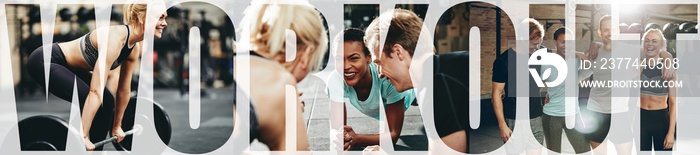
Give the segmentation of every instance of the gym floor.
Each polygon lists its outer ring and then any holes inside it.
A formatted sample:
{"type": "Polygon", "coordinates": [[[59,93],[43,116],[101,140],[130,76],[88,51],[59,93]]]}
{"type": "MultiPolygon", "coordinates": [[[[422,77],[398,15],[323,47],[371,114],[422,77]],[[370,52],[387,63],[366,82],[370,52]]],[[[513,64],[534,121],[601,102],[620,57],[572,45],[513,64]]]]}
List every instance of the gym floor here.
{"type": "MultiPolygon", "coordinates": [[[[166,110],[171,120],[173,133],[169,145],[172,148],[178,151],[186,153],[203,153],[215,150],[225,142],[232,132],[232,110],[233,108],[231,95],[234,91],[230,88],[223,88],[219,89],[206,89],[210,96],[202,98],[200,125],[197,130],[191,129],[188,119],[189,115],[188,100],[181,98],[177,89],[158,89],[154,90],[154,100],[162,105],[166,110]],[[186,120],[184,121],[173,121],[175,120],[186,120]]],[[[68,121],[69,119],[70,106],[66,105],[71,104],[50,94],[47,104],[43,93],[37,93],[30,97],[23,97],[17,99],[18,120],[37,115],[53,115],[68,121]]],[[[117,150],[110,144],[106,144],[104,150],[117,150]]]]}
{"type": "MultiPolygon", "coordinates": [[[[309,142],[312,150],[326,151],[330,150],[329,116],[330,112],[329,99],[325,93],[326,85],[318,78],[314,76],[308,76],[298,84],[298,91],[303,92],[303,96],[299,97],[306,103],[304,117],[305,124],[309,124],[308,130],[309,142]]],[[[427,150],[428,146],[428,141],[423,128],[423,122],[420,116],[420,112],[418,106],[410,106],[405,115],[403,127],[398,143],[394,146],[395,150],[427,150]]],[[[379,133],[379,121],[363,114],[353,107],[348,104],[347,111],[347,122],[349,126],[352,126],[356,133],[361,134],[379,133]]],[[[260,151],[269,149],[264,145],[256,140],[251,146],[251,150],[260,151]]]]}
{"type": "MultiPolygon", "coordinates": [[[[196,130],[191,129],[188,121],[171,121],[175,120],[188,120],[188,100],[180,96],[178,89],[154,89],[154,100],[162,105],[170,116],[173,132],[169,146],[184,153],[205,153],[217,149],[230,136],[233,119],[231,110],[233,106],[231,103],[233,90],[229,87],[217,89],[205,89],[211,95],[202,98],[200,127],[196,130]]],[[[305,94],[300,98],[306,102],[304,117],[305,124],[309,124],[308,133],[312,150],[326,151],[330,150],[328,125],[329,107],[329,100],[324,91],[327,87],[317,78],[307,78],[299,84],[298,89],[305,94]]],[[[49,94],[47,104],[44,93],[35,93],[34,95],[17,98],[18,121],[36,115],[53,115],[69,121],[70,103],[49,94]]],[[[418,106],[411,106],[405,114],[404,125],[399,141],[395,147],[396,150],[427,150],[428,144],[418,106]]],[[[379,122],[361,113],[354,108],[348,107],[348,124],[354,128],[357,133],[379,133],[379,122]]],[[[251,150],[261,151],[269,149],[263,144],[255,140],[251,146],[251,150]]],[[[111,144],[106,144],[104,150],[116,150],[111,144]]]]}
{"type": "MultiPolygon", "coordinates": [[[[217,89],[206,89],[210,96],[202,97],[201,122],[198,130],[191,130],[188,121],[172,121],[172,136],[169,146],[181,152],[188,153],[205,153],[216,149],[225,142],[232,130],[232,112],[231,95],[234,91],[229,87],[217,89]]],[[[329,100],[324,91],[326,86],[319,78],[307,78],[299,83],[298,90],[304,93],[301,99],[306,102],[304,117],[305,124],[309,123],[308,132],[309,140],[312,150],[326,151],[330,150],[329,135],[329,100]]],[[[54,115],[65,120],[69,119],[70,104],[50,94],[47,104],[43,93],[36,93],[32,96],[17,98],[18,119],[21,120],[28,117],[38,115],[54,115]]],[[[504,144],[500,141],[498,130],[489,100],[482,100],[482,116],[480,128],[476,130],[471,130],[469,138],[470,144],[470,153],[486,153],[497,149],[504,144]]],[[[418,106],[410,106],[405,115],[403,129],[398,142],[394,147],[396,151],[403,150],[427,150],[428,142],[418,106]]],[[[167,110],[171,120],[188,120],[188,100],[182,98],[177,89],[155,89],[154,94],[155,100],[167,110]]],[[[348,106],[348,125],[352,126],[357,133],[379,133],[379,122],[361,113],[354,108],[348,106]]],[[[251,150],[260,151],[269,149],[263,144],[256,141],[251,144],[251,150]]],[[[573,150],[564,137],[563,152],[573,153],[573,150]]],[[[109,144],[105,146],[105,150],[115,150],[113,146],[109,144]]],[[[499,149],[496,153],[505,150],[499,149]]]]}

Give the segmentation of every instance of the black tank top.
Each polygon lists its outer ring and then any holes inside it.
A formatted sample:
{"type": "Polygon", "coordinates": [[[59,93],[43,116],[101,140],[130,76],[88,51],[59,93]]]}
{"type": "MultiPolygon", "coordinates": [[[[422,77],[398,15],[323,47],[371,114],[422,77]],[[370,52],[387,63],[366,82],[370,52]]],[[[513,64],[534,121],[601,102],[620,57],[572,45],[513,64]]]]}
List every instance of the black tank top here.
{"type": "MultiPolygon", "coordinates": [[[[94,68],[96,62],[98,58],[98,49],[94,46],[90,40],[90,35],[92,32],[87,33],[83,38],[81,38],[80,44],[83,44],[80,46],[80,50],[83,56],[85,61],[89,66],[91,69],[94,68]],[[83,49],[83,45],[86,47],[84,48],[83,49]]],[[[130,29],[128,25],[125,25],[127,30],[127,35],[124,44],[121,49],[120,53],[118,57],[111,66],[110,69],[111,71],[121,65],[126,58],[130,55],[133,49],[133,47],[128,47],[128,43],[130,35],[130,29]]]]}

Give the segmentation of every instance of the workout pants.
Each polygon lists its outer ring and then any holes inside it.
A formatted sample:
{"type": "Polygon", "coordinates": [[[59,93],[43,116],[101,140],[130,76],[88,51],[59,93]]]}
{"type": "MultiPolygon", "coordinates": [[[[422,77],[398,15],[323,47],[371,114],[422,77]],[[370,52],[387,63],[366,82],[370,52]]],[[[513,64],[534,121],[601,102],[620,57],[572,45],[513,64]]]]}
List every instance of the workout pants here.
{"type": "Polygon", "coordinates": [[[666,109],[654,110],[650,110],[640,109],[640,150],[645,151],[651,151],[653,142],[653,147],[655,151],[659,151],[663,150],[665,151],[669,151],[672,149],[664,149],[663,145],[668,132],[669,124],[669,112],[667,107],[666,109]]]}
{"type": "MultiPolygon", "coordinates": [[[[91,86],[89,85],[92,75],[89,71],[81,71],[72,69],[68,66],[64,55],[57,43],[52,44],[51,57],[49,68],[49,75],[45,76],[44,73],[44,69],[43,47],[37,48],[29,57],[27,61],[27,67],[30,77],[43,88],[47,87],[45,83],[45,77],[49,77],[48,91],[52,94],[64,100],[71,102],[72,100],[74,85],[76,86],[80,110],[82,115],[82,109],[91,86]]],[[[107,133],[111,130],[113,123],[113,114],[115,98],[105,87],[103,95],[103,102],[96,114],[93,120],[89,135],[91,142],[97,142],[106,139],[107,133]]],[[[95,149],[98,150],[102,150],[102,146],[95,149]]]]}
{"type": "MultiPolygon", "coordinates": [[[[506,123],[513,132],[510,138],[506,144],[506,150],[507,154],[519,154],[527,150],[540,149],[544,139],[544,135],[542,125],[542,116],[540,116],[527,120],[518,120],[506,118],[506,123]],[[531,132],[535,139],[530,138],[523,132],[515,132],[516,123],[527,123],[529,120],[531,132]]],[[[524,125],[518,124],[518,127],[524,127],[524,125]]]]}
{"type": "MultiPolygon", "coordinates": [[[[461,83],[464,81],[459,81],[455,78],[445,74],[436,74],[434,77],[434,93],[433,100],[434,110],[433,108],[434,116],[434,121],[438,135],[442,138],[456,132],[465,131],[468,135],[469,127],[469,102],[468,93],[468,87],[464,87],[461,83]]],[[[468,139],[465,139],[465,143],[468,143],[468,139]]]]}
{"type": "Polygon", "coordinates": [[[590,141],[601,143],[607,138],[611,142],[615,144],[630,142],[633,140],[633,132],[632,128],[633,118],[633,114],[631,111],[609,114],[611,113],[601,113],[593,111],[588,112],[590,120],[585,120],[584,123],[590,132],[591,133],[586,134],[586,138],[590,141]],[[613,123],[611,118],[614,116],[616,121],[613,123]],[[615,126],[611,128],[611,123],[615,126]]]}
{"type": "Polygon", "coordinates": [[[566,124],[565,117],[554,116],[550,116],[545,114],[542,117],[543,129],[547,148],[557,153],[561,153],[562,133],[562,129],[566,134],[567,138],[573,147],[575,152],[578,154],[584,153],[590,151],[590,146],[584,135],[579,130],[583,128],[583,123],[579,113],[575,115],[575,125],[573,129],[567,129],[566,124]]]}

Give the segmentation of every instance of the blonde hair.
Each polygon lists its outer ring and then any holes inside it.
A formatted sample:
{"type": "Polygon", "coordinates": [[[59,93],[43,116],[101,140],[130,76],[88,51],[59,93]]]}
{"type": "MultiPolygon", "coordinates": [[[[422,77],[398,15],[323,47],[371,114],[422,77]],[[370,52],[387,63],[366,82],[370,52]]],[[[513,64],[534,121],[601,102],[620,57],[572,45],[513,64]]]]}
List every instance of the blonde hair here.
{"type": "Polygon", "coordinates": [[[262,53],[266,53],[272,56],[280,54],[285,56],[285,48],[286,30],[289,29],[295,32],[298,48],[305,46],[314,46],[312,56],[309,62],[309,66],[311,70],[319,70],[321,66],[322,60],[327,48],[328,39],[322,21],[320,14],[312,7],[304,5],[292,4],[253,4],[247,10],[241,28],[245,31],[249,32],[249,36],[251,46],[251,50],[262,53]]]}
{"type": "MultiPolygon", "coordinates": [[[[387,57],[391,57],[390,53],[392,52],[391,47],[395,44],[401,45],[408,53],[412,58],[419,47],[417,47],[420,35],[425,35],[430,36],[427,29],[423,25],[423,20],[416,14],[410,10],[400,9],[390,9],[379,16],[372,21],[365,32],[365,41],[370,48],[370,49],[374,54],[373,48],[379,46],[380,42],[379,34],[381,30],[386,30],[387,32],[383,49],[378,49],[387,55],[387,57]],[[380,20],[389,20],[388,23],[380,23],[380,20]]],[[[435,48],[431,46],[432,49],[419,49],[422,50],[431,50],[434,54],[435,48]]],[[[429,36],[429,42],[433,42],[429,36]]]]}
{"type": "Polygon", "coordinates": [[[145,23],[145,21],[139,21],[139,15],[141,12],[141,16],[145,17],[146,15],[147,5],[145,1],[141,0],[134,0],[132,3],[123,5],[123,23],[128,25],[132,25],[135,24],[143,26],[145,23]]]}
{"type": "Polygon", "coordinates": [[[375,18],[368,26],[366,30],[365,29],[364,41],[368,47],[371,53],[372,53],[376,52],[374,51],[375,47],[378,48],[377,46],[379,45],[379,35],[380,31],[379,20],[381,18],[375,18]]]}
{"type": "MultiPolygon", "coordinates": [[[[665,50],[667,46],[667,41],[662,31],[658,29],[651,29],[647,31],[646,31],[643,36],[642,39],[646,39],[646,35],[647,36],[650,34],[654,34],[661,38],[662,45],[661,50],[665,50]]],[[[644,48],[643,46],[642,48],[644,48]]]]}

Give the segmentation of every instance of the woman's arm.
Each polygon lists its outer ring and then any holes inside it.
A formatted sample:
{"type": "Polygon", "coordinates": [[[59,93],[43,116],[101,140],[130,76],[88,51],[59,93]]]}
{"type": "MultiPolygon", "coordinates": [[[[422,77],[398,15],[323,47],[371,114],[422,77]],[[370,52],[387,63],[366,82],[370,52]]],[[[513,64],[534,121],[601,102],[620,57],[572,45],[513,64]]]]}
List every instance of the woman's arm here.
{"type": "MultiPolygon", "coordinates": [[[[133,71],[138,62],[141,50],[141,49],[138,43],[129,56],[122,64],[120,68],[120,73],[118,85],[115,99],[116,99],[115,105],[115,109],[112,133],[118,132],[122,132],[120,126],[121,128],[123,116],[125,112],[126,107],[128,106],[131,95],[131,84],[133,76],[133,71]]],[[[119,137],[118,141],[122,140],[120,136],[119,137]]]]}
{"type": "MultiPolygon", "coordinates": [[[[119,53],[120,49],[111,48],[106,51],[100,56],[98,58],[95,65],[94,65],[92,77],[90,81],[90,86],[89,91],[84,104],[82,112],[81,121],[83,129],[83,137],[86,142],[86,148],[90,150],[94,149],[94,145],[89,140],[88,135],[95,115],[102,103],[107,77],[109,70],[110,65],[116,60],[116,56],[110,56],[110,54],[115,53],[119,53]]],[[[109,39],[107,43],[114,45],[120,45],[124,43],[123,39],[109,39]]],[[[93,40],[97,39],[97,33],[92,33],[91,39],[86,41],[92,41],[95,46],[99,48],[99,43],[93,40]]],[[[103,29],[98,29],[100,32],[104,33],[113,32],[109,30],[119,31],[111,28],[105,28],[103,29]]],[[[119,37],[121,34],[117,32],[110,35],[110,36],[119,37]]],[[[126,38],[123,35],[122,38],[126,38]]]]}
{"type": "Polygon", "coordinates": [[[675,79],[675,75],[676,70],[675,69],[674,70],[672,65],[673,65],[672,60],[674,59],[672,55],[667,51],[665,50],[661,50],[660,53],[660,57],[662,58],[662,62],[669,62],[668,64],[664,64],[662,68],[662,79],[667,80],[671,79],[675,79]],[[667,60],[669,61],[666,61],[667,60]]]}
{"type": "MultiPolygon", "coordinates": [[[[675,139],[676,118],[677,109],[676,96],[676,87],[669,87],[669,116],[669,126],[664,143],[664,148],[669,149],[673,147],[675,139]]],[[[674,79],[671,80],[675,80],[675,77],[674,79]]]]}
{"type": "MultiPolygon", "coordinates": [[[[97,111],[101,105],[103,100],[102,99],[107,78],[107,74],[106,65],[101,66],[96,64],[93,70],[93,74],[90,83],[89,91],[84,104],[83,105],[82,113],[81,118],[83,133],[83,138],[88,141],[88,135],[90,132],[91,126],[95,115],[97,111]]],[[[94,145],[89,145],[86,140],[87,149],[90,150],[94,149],[94,145]]],[[[105,57],[99,57],[97,62],[104,61],[105,57]]]]}
{"type": "MultiPolygon", "coordinates": [[[[400,135],[402,128],[404,116],[404,100],[402,99],[395,103],[386,105],[385,112],[386,112],[387,120],[393,144],[396,143],[400,135]]],[[[354,147],[361,147],[374,145],[378,145],[380,141],[380,134],[355,134],[352,139],[351,146],[354,147]]]]}
{"type": "MultiPolygon", "coordinates": [[[[343,128],[341,130],[345,131],[343,133],[344,145],[343,149],[346,150],[347,150],[351,149],[352,145],[351,144],[352,137],[350,136],[346,130],[343,129],[348,128],[347,123],[347,110],[345,104],[343,104],[343,128]]],[[[353,132],[354,134],[354,131],[353,132]]]]}

